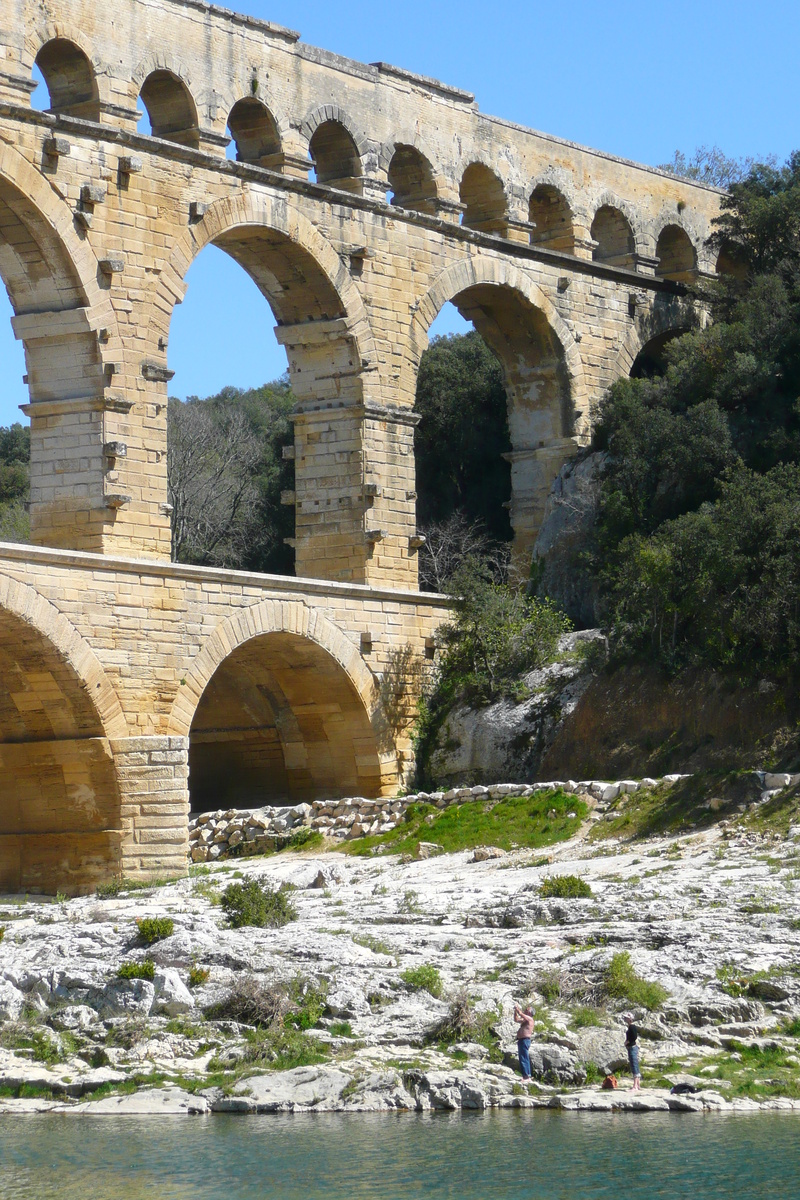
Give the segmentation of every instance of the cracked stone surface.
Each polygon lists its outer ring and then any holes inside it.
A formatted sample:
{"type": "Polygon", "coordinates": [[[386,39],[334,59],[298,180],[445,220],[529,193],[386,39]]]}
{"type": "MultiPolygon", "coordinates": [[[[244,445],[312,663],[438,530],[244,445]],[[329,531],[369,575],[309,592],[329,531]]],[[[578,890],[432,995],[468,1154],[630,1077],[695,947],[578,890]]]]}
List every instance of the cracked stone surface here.
{"type": "MultiPolygon", "coordinates": [[[[800,1015],[800,847],[794,838],[771,840],[724,824],[699,834],[626,843],[573,840],[538,856],[523,850],[476,862],[472,850],[407,863],[396,857],[358,859],[339,853],[297,853],[216,865],[201,876],[114,898],[86,897],[62,902],[0,897],[0,1089],[21,1094],[0,1100],[0,1112],[60,1108],[101,1112],[255,1112],[559,1106],[563,1108],[701,1111],[758,1108],[756,1101],[731,1097],[703,1062],[722,1051],[777,1047],[794,1058],[800,1048],[785,1026],[800,1015]],[[327,987],[328,1007],[318,1026],[306,1035],[325,1045],[329,1061],[284,1072],[242,1063],[251,1033],[235,1022],[205,1019],[204,1010],[250,973],[263,982],[303,976],[327,987]],[[627,950],[638,974],[663,985],[669,997],[656,1013],[633,1008],[641,1031],[644,1091],[631,1094],[625,1063],[623,1013],[631,1004],[603,996],[602,979],[613,953],[627,950]],[[292,886],[299,919],[280,929],[227,928],[213,893],[240,875],[292,886]],[[479,1010],[491,1011],[495,1050],[468,1040],[447,1050],[429,1039],[455,996],[465,989],[479,1010]],[[513,1002],[530,997],[538,1007],[532,1057],[538,1078],[525,1089],[514,1066],[513,1002]],[[578,874],[592,886],[591,899],[544,899],[541,881],[557,873],[578,874]],[[135,918],[171,916],[174,934],[146,949],[137,943],[135,918]],[[444,989],[439,999],[411,987],[402,974],[425,963],[438,968],[444,989]],[[118,979],[120,962],[152,958],[154,981],[118,979]],[[662,1076],[702,1089],[677,1097],[646,1084],[662,1076]],[[620,1074],[620,1089],[611,1093],[585,1083],[605,1067],[620,1074]],[[208,1075],[213,1062],[239,1071],[224,1090],[208,1075]],[[113,1096],[114,1087],[135,1076],[140,1088],[133,1096],[113,1096]],[[198,965],[209,972],[204,984],[189,988],[189,971],[198,965]],[[752,982],[739,996],[729,982],[741,975],[752,982]],[[587,1008],[597,1011],[594,1025],[580,1019],[587,1008]]],[[[800,1107],[800,1101],[778,1097],[760,1102],[762,1107],[800,1107]]]]}

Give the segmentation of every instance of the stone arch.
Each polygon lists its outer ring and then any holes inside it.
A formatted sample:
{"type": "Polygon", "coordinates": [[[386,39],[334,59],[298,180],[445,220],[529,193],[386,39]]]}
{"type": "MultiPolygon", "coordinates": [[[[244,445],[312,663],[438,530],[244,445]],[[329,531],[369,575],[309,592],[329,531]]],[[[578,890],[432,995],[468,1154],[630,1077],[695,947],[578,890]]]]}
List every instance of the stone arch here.
{"type": "MultiPolygon", "coordinates": [[[[304,340],[302,325],[307,324],[308,339],[315,339],[323,323],[331,336],[321,342],[327,349],[326,362],[319,365],[329,373],[338,342],[348,343],[357,357],[351,365],[362,364],[371,380],[377,379],[377,351],[361,297],[339,254],[309,221],[286,204],[284,199],[248,190],[244,194],[215,202],[199,222],[189,227],[181,240],[175,245],[156,282],[149,301],[150,353],[160,358],[159,339],[167,339],[173,307],[182,300],[186,290],[184,279],[195,258],[208,244],[220,245],[237,258],[236,237],[240,234],[257,242],[260,234],[268,238],[263,248],[266,255],[273,251],[295,257],[315,273],[317,282],[333,307],[330,311],[298,315],[299,310],[282,307],[266,279],[254,278],[279,319],[278,336],[288,348],[292,374],[292,351],[310,343],[304,340]],[[292,326],[291,340],[285,325],[292,326]]],[[[308,381],[294,378],[296,393],[302,399],[308,381]]]]}
{"type": "Polygon", "coordinates": [[[13,328],[24,347],[30,397],[32,480],[31,509],[32,540],[39,544],[75,547],[76,523],[70,514],[89,509],[89,519],[79,522],[80,547],[99,550],[103,523],[108,517],[101,498],[102,481],[96,481],[91,497],[81,495],[72,476],[65,479],[53,471],[36,471],[37,464],[52,460],[47,439],[77,437],[90,453],[93,439],[98,458],[102,447],[102,399],[106,383],[97,332],[102,326],[116,339],[116,319],[106,291],[100,288],[98,263],[87,240],[77,234],[71,211],[42,177],[10,145],[0,145],[0,274],[14,311],[13,328]],[[77,401],[75,413],[64,407],[55,412],[43,406],[77,401]]]}
{"type": "Polygon", "coordinates": [[[81,683],[87,694],[107,738],[121,738],[128,736],[127,723],[115,690],[94,652],[72,623],[49,601],[31,586],[0,573],[0,611],[9,613],[28,625],[49,642],[81,683]]]}
{"type": "Polygon", "coordinates": [[[47,85],[50,101],[50,112],[95,121],[100,120],[100,98],[97,71],[79,40],[59,34],[46,40],[35,55],[35,64],[39,67],[47,85]]]}
{"type": "Polygon", "coordinates": [[[120,793],[108,738],[125,738],[128,729],[116,693],[91,648],[62,613],[31,586],[0,574],[0,891],[61,891],[69,893],[88,890],[119,869],[123,836],[120,793]]]}
{"type": "Polygon", "coordinates": [[[494,168],[474,158],[466,167],[462,174],[459,186],[459,198],[464,207],[461,225],[484,232],[506,235],[508,224],[508,197],[503,180],[494,168]]]}
{"type": "Polygon", "coordinates": [[[624,209],[619,204],[603,203],[596,208],[591,224],[590,235],[595,244],[592,253],[593,260],[608,265],[634,269],[636,260],[636,238],[633,224],[624,209]]]}
{"type": "Polygon", "coordinates": [[[174,704],[169,720],[170,731],[190,736],[190,790],[192,767],[200,781],[194,788],[193,807],[218,807],[230,804],[285,803],[344,794],[378,795],[396,779],[395,753],[381,754],[383,735],[378,686],[353,643],[321,611],[294,600],[265,600],[228,618],[213,633],[194,660],[174,704]]]}
{"type": "Polygon", "coordinates": [[[349,135],[356,147],[359,157],[363,162],[369,154],[370,144],[365,134],[345,111],[336,104],[327,104],[314,110],[306,116],[300,128],[300,132],[309,144],[315,132],[324,124],[331,121],[341,126],[349,135]]]}
{"type": "Polygon", "coordinates": [[[541,181],[536,184],[531,192],[528,203],[528,219],[534,227],[531,231],[530,238],[531,244],[574,255],[575,244],[574,213],[569,199],[565,192],[555,184],[547,181],[541,181]]]}
{"type": "Polygon", "coordinates": [[[227,127],[236,146],[236,161],[251,163],[272,169],[279,166],[282,161],[282,141],[278,123],[275,116],[266,103],[257,96],[245,96],[234,103],[228,114],[227,127]]]}
{"type": "Polygon", "coordinates": [[[547,297],[525,272],[498,259],[482,256],[453,265],[442,273],[418,305],[411,324],[408,356],[404,369],[404,392],[413,396],[419,359],[427,344],[427,331],[445,302],[452,301],[464,317],[471,321],[501,362],[505,374],[511,441],[511,512],[516,562],[525,570],[553,479],[562,465],[589,436],[589,404],[580,355],[571,333],[547,297]]]}
{"type": "Polygon", "coordinates": [[[655,254],[659,262],[656,268],[656,276],[678,282],[690,282],[696,277],[698,261],[696,248],[689,233],[684,226],[676,221],[670,221],[664,223],[657,236],[655,254]]]}
{"type": "Polygon", "coordinates": [[[333,117],[318,124],[311,135],[308,144],[311,167],[314,171],[316,182],[328,187],[358,195],[362,194],[365,171],[363,157],[357,141],[344,123],[333,117]]]}
{"type": "Polygon", "coordinates": [[[187,81],[176,71],[166,67],[157,67],[146,75],[139,88],[139,98],[146,108],[150,120],[152,136],[197,149],[200,144],[198,106],[187,81]]]}
{"type": "Polygon", "coordinates": [[[416,146],[398,140],[394,145],[394,150],[386,170],[388,187],[393,193],[391,203],[402,208],[433,214],[437,213],[439,192],[439,185],[430,159],[416,146]]]}
{"type": "Polygon", "coordinates": [[[654,299],[652,308],[632,323],[616,354],[608,381],[612,383],[618,378],[637,374],[634,368],[651,347],[660,353],[668,341],[702,325],[702,318],[695,305],[687,298],[658,293],[654,299]]]}

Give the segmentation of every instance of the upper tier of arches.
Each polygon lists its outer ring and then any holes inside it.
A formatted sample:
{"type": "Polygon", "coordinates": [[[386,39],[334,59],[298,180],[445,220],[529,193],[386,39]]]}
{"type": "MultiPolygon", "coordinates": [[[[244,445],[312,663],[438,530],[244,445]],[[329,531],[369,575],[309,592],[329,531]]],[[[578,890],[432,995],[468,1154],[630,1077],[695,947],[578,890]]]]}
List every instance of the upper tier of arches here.
{"type": "MultiPolygon", "coordinates": [[[[461,222],[464,227],[546,250],[590,259],[608,266],[641,271],[678,282],[690,282],[701,268],[715,270],[705,251],[704,221],[687,221],[683,203],[654,221],[618,197],[577,195],[567,173],[552,168],[527,184],[514,176],[505,157],[495,162],[471,157],[467,148],[455,163],[437,163],[431,149],[421,145],[418,127],[379,146],[334,103],[312,110],[301,122],[289,120],[273,97],[264,95],[254,69],[249,95],[208,98],[202,80],[194,81],[185,65],[162,54],[142,62],[130,78],[130,99],[147,115],[151,136],[182,146],[222,154],[230,143],[239,162],[301,178],[309,177],[327,187],[388,202],[392,206],[461,222]]],[[[49,92],[49,112],[100,123],[113,108],[119,115],[118,93],[111,97],[108,72],[96,62],[82,36],[57,35],[39,45],[34,59],[49,92]]]]}

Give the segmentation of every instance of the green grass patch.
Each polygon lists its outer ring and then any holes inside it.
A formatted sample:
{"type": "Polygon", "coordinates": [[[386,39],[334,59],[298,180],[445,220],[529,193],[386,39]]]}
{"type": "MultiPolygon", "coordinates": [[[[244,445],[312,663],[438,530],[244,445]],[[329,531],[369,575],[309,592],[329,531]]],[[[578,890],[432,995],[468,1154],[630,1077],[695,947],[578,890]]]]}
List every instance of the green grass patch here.
{"type": "Polygon", "coordinates": [[[510,796],[497,801],[486,798],[477,799],[442,810],[431,804],[416,803],[409,806],[402,823],[388,833],[354,840],[345,845],[344,852],[355,855],[415,853],[419,840],[438,843],[446,853],[470,849],[480,845],[493,845],[503,849],[544,847],[570,838],[577,832],[589,809],[582,799],[559,790],[536,793],[530,797],[510,796]]]}
{"type": "Polygon", "coordinates": [[[604,987],[607,994],[611,998],[624,1000],[637,1007],[643,1007],[649,1011],[657,1010],[668,997],[669,993],[660,984],[646,980],[636,974],[627,951],[622,951],[614,954],[605,972],[604,987]]]}
{"type": "Polygon", "coordinates": [[[394,952],[388,944],[380,939],[368,934],[351,935],[351,940],[356,944],[368,949],[375,953],[391,957],[394,957],[394,952]]]}
{"type": "Polygon", "coordinates": [[[338,1021],[332,1023],[329,1029],[330,1034],[335,1037],[339,1037],[352,1038],[353,1034],[351,1023],[347,1021],[338,1021]]]}
{"type": "Polygon", "coordinates": [[[725,1081],[731,1086],[724,1088],[725,1097],[746,1097],[757,1101],[779,1096],[800,1099],[800,1080],[796,1066],[786,1060],[791,1052],[781,1047],[770,1047],[760,1048],[733,1041],[726,1052],[701,1061],[693,1069],[712,1067],[713,1071],[702,1070],[704,1077],[708,1079],[708,1086],[713,1088],[716,1081],[725,1081]]]}
{"type": "Polygon", "coordinates": [[[128,961],[121,963],[117,970],[117,977],[124,979],[142,979],[152,981],[155,973],[155,963],[151,959],[146,959],[142,961],[128,961]]]}
{"type": "Polygon", "coordinates": [[[420,964],[422,965],[401,972],[400,978],[408,987],[415,991],[424,990],[435,998],[442,996],[443,984],[438,968],[430,964],[420,964]]]}
{"type": "Polygon", "coordinates": [[[140,942],[147,946],[151,945],[172,935],[174,928],[174,921],[167,917],[157,917],[153,918],[137,918],[136,923],[140,942]]]}
{"type": "Polygon", "coordinates": [[[237,928],[248,926],[277,928],[297,919],[298,913],[289,896],[287,888],[273,889],[269,884],[250,879],[243,883],[231,883],[221,896],[221,905],[232,927],[237,928]]]}
{"type": "Polygon", "coordinates": [[[561,874],[548,876],[542,881],[540,892],[543,897],[550,898],[590,898],[593,894],[591,887],[584,879],[575,875],[561,874]]]}
{"type": "Polygon", "coordinates": [[[663,784],[651,789],[640,788],[637,792],[624,794],[611,804],[609,811],[591,828],[589,839],[622,838],[635,839],[686,832],[690,829],[702,829],[714,826],[722,817],[730,816],[734,805],[756,799],[758,794],[750,772],[717,772],[700,772],[674,784],[663,784]]]}
{"type": "Polygon", "coordinates": [[[588,1006],[577,1006],[573,1011],[570,1018],[570,1024],[572,1028],[599,1027],[602,1023],[602,1013],[595,1008],[588,1006]]]}

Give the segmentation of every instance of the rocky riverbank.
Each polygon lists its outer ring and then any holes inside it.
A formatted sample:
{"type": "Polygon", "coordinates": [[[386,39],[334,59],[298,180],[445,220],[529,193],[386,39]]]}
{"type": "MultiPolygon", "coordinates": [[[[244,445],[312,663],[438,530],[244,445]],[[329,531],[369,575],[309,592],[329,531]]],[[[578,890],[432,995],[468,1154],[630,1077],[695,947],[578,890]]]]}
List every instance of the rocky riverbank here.
{"type": "Polygon", "coordinates": [[[191,878],[144,890],[70,900],[0,898],[0,1111],[55,1109],[79,1112],[251,1112],[518,1107],[700,1111],[800,1106],[800,827],[791,824],[778,832],[757,817],[767,799],[702,830],[625,842],[613,835],[635,792],[606,801],[584,794],[595,807],[577,836],[546,851],[473,849],[416,860],[395,855],[358,858],[333,848],[196,866],[191,878]],[[254,879],[288,887],[297,918],[279,929],[230,928],[218,901],[228,884],[254,879]],[[278,994],[295,997],[295,1009],[279,1032],[220,1015],[230,994],[245,985],[262,1001],[278,994]],[[524,1086],[514,1065],[512,1000],[529,997],[536,1007],[533,1084],[524,1086]],[[632,1094],[624,1063],[622,1011],[633,1010],[641,1030],[645,1090],[632,1094]],[[143,947],[136,920],[143,917],[171,919],[171,935],[143,947]],[[576,876],[590,893],[582,898],[558,897],[553,877],[576,876]],[[152,978],[120,978],[123,964],[152,964],[152,978]],[[603,1070],[619,1072],[619,1091],[599,1090],[603,1070]],[[671,1095],[670,1085],[685,1082],[697,1092],[671,1095]]]}

